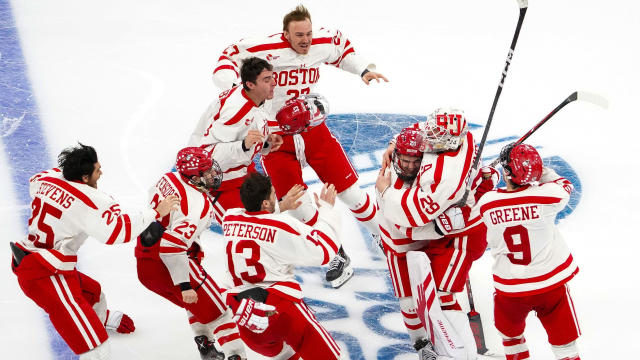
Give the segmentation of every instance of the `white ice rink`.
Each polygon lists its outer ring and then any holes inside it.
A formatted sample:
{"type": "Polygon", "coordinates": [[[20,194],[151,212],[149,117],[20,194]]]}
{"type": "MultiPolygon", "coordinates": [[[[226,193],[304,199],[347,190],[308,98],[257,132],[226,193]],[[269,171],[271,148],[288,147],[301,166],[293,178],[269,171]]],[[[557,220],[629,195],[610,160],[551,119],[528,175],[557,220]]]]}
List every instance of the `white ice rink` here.
{"type": "MultiPolygon", "coordinates": [[[[0,52],[0,86],[30,93],[45,143],[42,163],[52,167],[60,150],[79,141],[96,147],[104,173],[98,185],[132,211],[146,205],[147,188],[172,166],[177,150],[183,147],[199,116],[217,93],[210,76],[221,51],[230,43],[243,37],[281,32],[282,16],[299,1],[37,0],[0,0],[2,18],[13,19],[17,38],[0,37],[0,43],[19,42],[29,83],[16,82],[6,66],[20,56],[0,52]]],[[[523,134],[574,90],[587,90],[607,97],[612,106],[606,111],[585,103],[572,103],[530,138],[530,143],[541,147],[542,157],[560,156],[572,167],[581,183],[582,196],[575,210],[558,224],[581,270],[570,284],[583,335],[579,341],[582,359],[640,359],[640,329],[637,312],[640,301],[638,275],[640,197],[634,186],[640,177],[640,143],[638,133],[640,3],[633,1],[560,0],[529,0],[529,7],[488,139],[523,134]]],[[[322,68],[318,91],[328,98],[333,113],[378,113],[425,115],[437,106],[452,104],[464,108],[470,122],[485,124],[519,15],[516,0],[338,1],[303,1],[312,13],[314,26],[340,29],[353,43],[357,53],[373,61],[391,82],[366,86],[356,76],[328,67],[322,68]]],[[[393,336],[406,330],[388,298],[365,295],[385,293],[385,263],[372,254],[358,225],[345,209],[343,238],[359,275],[338,291],[326,288],[316,268],[300,272],[306,296],[314,300],[328,330],[341,333],[347,359],[417,359],[402,346],[395,357],[380,349],[409,342],[393,336]]],[[[79,254],[79,269],[101,282],[111,308],[123,310],[133,318],[137,329],[133,335],[112,336],[113,359],[199,359],[184,312],[141,286],[137,279],[132,244],[110,247],[89,239],[79,254]]],[[[0,283],[0,359],[68,359],[70,352],[52,342],[45,314],[22,293],[9,267],[10,253],[8,242],[24,238],[29,208],[18,193],[13,174],[26,160],[7,146],[27,111],[0,101],[0,233],[2,237],[0,283]]],[[[490,257],[488,253],[471,269],[474,292],[492,348],[503,351],[492,324],[490,257]]],[[[208,231],[204,237],[206,254],[205,265],[218,281],[225,282],[220,235],[208,231]]],[[[526,333],[532,359],[554,359],[538,320],[530,316],[526,333]]],[[[354,162],[362,169],[369,167],[365,156],[354,162]]],[[[486,148],[487,155],[499,151],[499,146],[486,148]]]]}

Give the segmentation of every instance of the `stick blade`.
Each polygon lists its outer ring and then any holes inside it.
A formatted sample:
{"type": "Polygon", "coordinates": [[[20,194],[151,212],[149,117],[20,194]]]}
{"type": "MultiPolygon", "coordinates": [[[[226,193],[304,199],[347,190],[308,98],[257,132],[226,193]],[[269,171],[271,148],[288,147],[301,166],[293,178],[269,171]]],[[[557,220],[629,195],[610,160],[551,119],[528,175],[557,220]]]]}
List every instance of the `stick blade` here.
{"type": "Polygon", "coordinates": [[[608,109],[609,105],[609,103],[607,99],[597,94],[584,91],[577,91],[577,99],[579,100],[588,102],[593,104],[599,106],[604,109],[608,109]]]}
{"type": "Polygon", "coordinates": [[[471,311],[466,315],[468,315],[470,326],[476,343],[477,349],[477,354],[484,354],[488,352],[486,345],[482,323],[479,313],[475,311],[471,311]]]}

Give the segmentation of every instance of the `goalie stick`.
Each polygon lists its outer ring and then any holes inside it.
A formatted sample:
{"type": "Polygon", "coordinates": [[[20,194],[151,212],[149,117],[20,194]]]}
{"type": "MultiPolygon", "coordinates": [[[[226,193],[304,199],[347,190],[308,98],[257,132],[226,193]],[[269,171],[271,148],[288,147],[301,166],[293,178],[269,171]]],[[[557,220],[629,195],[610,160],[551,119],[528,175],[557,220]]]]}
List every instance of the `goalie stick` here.
{"type": "MultiPolygon", "coordinates": [[[[531,129],[523,136],[515,142],[516,145],[522,143],[563,108],[567,105],[577,100],[585,101],[603,108],[608,108],[608,101],[600,95],[583,91],[575,91],[565,99],[531,129]]],[[[491,167],[495,167],[499,161],[497,157],[490,165],[491,167]]]]}
{"type": "MultiPolygon", "coordinates": [[[[519,16],[516,28],[505,63],[500,82],[498,86],[484,131],[482,138],[478,146],[478,151],[471,169],[477,169],[486,140],[492,121],[493,117],[506,77],[510,64],[512,60],[516,45],[528,6],[528,0],[517,0],[520,10],[519,16]]],[[[471,187],[471,182],[469,182],[464,193],[463,197],[458,204],[462,206],[466,203],[471,187]]]]}
{"type": "Polygon", "coordinates": [[[475,309],[471,287],[470,279],[467,276],[466,284],[466,288],[469,302],[470,310],[467,314],[469,319],[470,326],[475,340],[477,349],[477,353],[482,355],[488,352],[484,335],[484,332],[480,315],[475,309]]]}

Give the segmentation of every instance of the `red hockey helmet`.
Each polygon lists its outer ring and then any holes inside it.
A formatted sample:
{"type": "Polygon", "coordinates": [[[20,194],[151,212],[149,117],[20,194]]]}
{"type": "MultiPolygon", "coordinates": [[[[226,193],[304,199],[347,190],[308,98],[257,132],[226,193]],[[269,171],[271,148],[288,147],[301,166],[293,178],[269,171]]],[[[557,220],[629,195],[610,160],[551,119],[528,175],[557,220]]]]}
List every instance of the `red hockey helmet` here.
{"type": "Polygon", "coordinates": [[[312,118],[312,114],[304,99],[298,98],[287,100],[284,106],[280,109],[276,115],[276,119],[282,132],[286,135],[292,135],[301,133],[309,124],[312,118]]]}
{"type": "Polygon", "coordinates": [[[405,181],[412,181],[417,175],[418,167],[412,169],[404,167],[400,155],[410,156],[418,158],[422,158],[425,146],[423,132],[412,126],[403,129],[397,137],[395,147],[393,154],[393,163],[394,169],[400,178],[405,181]]]}
{"type": "Polygon", "coordinates": [[[216,161],[212,159],[210,152],[200,147],[187,147],[180,150],[177,155],[176,162],[176,168],[180,174],[196,185],[215,189],[219,187],[222,181],[222,172],[220,167],[216,161]],[[196,177],[195,181],[192,177],[196,177]]]}
{"type": "Polygon", "coordinates": [[[542,174],[543,166],[542,160],[539,154],[535,148],[526,144],[517,144],[513,143],[506,146],[501,150],[500,157],[500,162],[504,169],[508,171],[507,177],[514,183],[518,185],[523,185],[539,180],[542,174]]]}

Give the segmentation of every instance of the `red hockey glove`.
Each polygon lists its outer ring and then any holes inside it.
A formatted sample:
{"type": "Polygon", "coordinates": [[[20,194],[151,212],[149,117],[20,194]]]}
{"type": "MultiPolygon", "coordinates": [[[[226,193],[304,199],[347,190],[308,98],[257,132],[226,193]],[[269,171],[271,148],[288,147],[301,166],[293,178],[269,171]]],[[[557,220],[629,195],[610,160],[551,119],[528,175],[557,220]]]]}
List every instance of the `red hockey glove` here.
{"type": "Polygon", "coordinates": [[[107,310],[107,317],[105,323],[105,328],[108,330],[115,331],[119,333],[127,334],[135,331],[135,326],[133,320],[127,315],[119,311],[111,311],[107,310]]]}
{"type": "Polygon", "coordinates": [[[246,298],[241,301],[233,319],[237,324],[236,325],[245,327],[251,331],[257,333],[262,333],[269,327],[269,317],[275,314],[275,307],[261,302],[257,302],[250,298],[246,298]]]}
{"type": "Polygon", "coordinates": [[[494,167],[486,166],[481,168],[478,174],[474,180],[471,190],[474,192],[474,198],[476,202],[487,192],[493,190],[500,180],[499,173],[494,167]]]}

